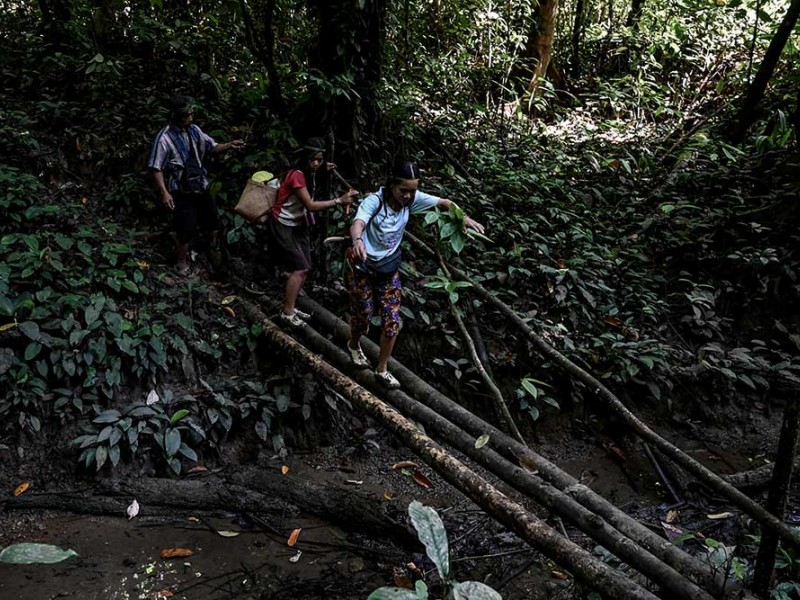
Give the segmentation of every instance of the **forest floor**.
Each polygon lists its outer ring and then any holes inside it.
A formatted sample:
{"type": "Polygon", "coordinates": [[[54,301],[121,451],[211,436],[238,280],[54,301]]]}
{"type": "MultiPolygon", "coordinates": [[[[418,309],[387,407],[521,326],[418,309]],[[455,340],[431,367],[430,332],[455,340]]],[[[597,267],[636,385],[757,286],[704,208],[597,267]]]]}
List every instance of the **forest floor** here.
{"type": "MultiPolygon", "coordinates": [[[[115,600],[173,598],[206,600],[286,598],[329,599],[365,598],[374,588],[412,581],[424,573],[426,581],[435,586],[435,571],[420,549],[403,548],[354,523],[332,523],[288,507],[282,514],[261,514],[270,527],[234,511],[179,511],[159,516],[85,515],[49,510],[0,510],[0,547],[23,541],[48,543],[75,550],[80,556],[55,565],[0,566],[0,599],[42,600],[69,598],[115,600]],[[165,548],[190,548],[190,557],[163,559],[159,554],[165,548]],[[286,545],[291,530],[303,528],[295,546],[286,545]],[[234,537],[223,537],[218,531],[239,533],[234,537]]],[[[399,514],[413,498],[437,509],[447,526],[456,576],[461,579],[476,579],[498,588],[508,599],[585,598],[564,572],[493,521],[428,468],[421,469],[431,486],[426,488],[392,464],[416,459],[387,433],[348,410],[343,423],[366,435],[341,436],[331,445],[312,447],[282,459],[262,453],[253,461],[258,468],[278,471],[284,463],[294,477],[351,488],[370,500],[394,504],[399,514]]],[[[660,530],[674,501],[667,496],[636,441],[623,435],[591,434],[577,428],[567,414],[543,422],[536,435],[536,450],[643,522],[660,530]]],[[[711,428],[674,419],[660,431],[718,473],[749,469],[773,448],[778,420],[753,408],[753,414],[726,415],[740,427],[711,428]]],[[[21,444],[25,458],[0,462],[0,477],[7,491],[25,479],[33,482],[33,494],[53,494],[92,486],[59,451],[59,444],[34,440],[21,444]]],[[[731,510],[726,502],[700,495],[687,499],[673,525],[733,544],[738,518],[708,520],[708,515],[731,510]]],[[[568,526],[563,531],[592,550],[592,542],[568,526]]],[[[249,459],[242,454],[226,456],[230,466],[249,459]]],[[[701,544],[691,550],[702,553],[701,544]]]]}

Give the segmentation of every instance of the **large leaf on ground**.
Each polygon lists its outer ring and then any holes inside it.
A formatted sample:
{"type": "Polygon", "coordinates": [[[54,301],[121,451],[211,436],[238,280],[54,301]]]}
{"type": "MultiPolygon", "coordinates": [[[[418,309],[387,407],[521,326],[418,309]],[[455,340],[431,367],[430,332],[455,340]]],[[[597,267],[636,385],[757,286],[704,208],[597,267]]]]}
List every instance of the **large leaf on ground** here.
{"type": "Polygon", "coordinates": [[[53,545],[37,543],[19,543],[7,547],[0,552],[0,563],[13,564],[51,564],[61,562],[74,556],[78,556],[76,552],[70,549],[65,550],[53,545]]]}
{"type": "Polygon", "coordinates": [[[409,590],[404,588],[388,587],[383,587],[372,592],[369,596],[367,600],[419,600],[419,597],[415,591],[409,590]]]}
{"type": "Polygon", "coordinates": [[[436,566],[442,580],[448,580],[450,572],[448,541],[445,526],[438,514],[433,508],[425,506],[417,501],[412,501],[408,508],[408,513],[421,541],[425,545],[428,556],[436,566]]]}
{"type": "Polygon", "coordinates": [[[454,600],[502,600],[502,596],[496,591],[490,587],[482,583],[473,581],[456,583],[448,597],[454,600]]]}

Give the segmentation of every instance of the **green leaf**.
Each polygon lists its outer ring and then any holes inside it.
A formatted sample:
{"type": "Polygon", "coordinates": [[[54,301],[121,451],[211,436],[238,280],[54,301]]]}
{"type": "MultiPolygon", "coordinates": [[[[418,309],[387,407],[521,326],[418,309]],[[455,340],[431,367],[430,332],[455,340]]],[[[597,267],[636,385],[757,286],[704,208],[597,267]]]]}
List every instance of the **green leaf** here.
{"type": "Polygon", "coordinates": [[[420,579],[415,582],[415,590],[417,595],[420,600],[427,600],[429,596],[428,592],[428,588],[424,581],[420,579]]]}
{"type": "Polygon", "coordinates": [[[30,339],[34,341],[38,341],[41,335],[38,324],[34,322],[30,321],[25,321],[18,325],[19,330],[30,339]]]}
{"type": "Polygon", "coordinates": [[[121,414],[118,410],[114,409],[110,409],[103,412],[94,419],[93,423],[99,424],[108,423],[113,423],[117,422],[121,418],[121,414]]]}
{"type": "Polygon", "coordinates": [[[257,434],[261,440],[266,441],[269,431],[268,426],[262,421],[260,420],[255,423],[255,430],[257,434]]]}
{"type": "Polygon", "coordinates": [[[15,362],[16,358],[14,352],[9,348],[0,348],[0,375],[2,375],[8,371],[15,362]]]}
{"type": "Polygon", "coordinates": [[[539,390],[533,383],[530,379],[526,378],[521,381],[522,388],[534,399],[537,399],[539,394],[539,390]]]}
{"type": "Polygon", "coordinates": [[[448,581],[450,573],[449,550],[447,536],[444,524],[438,514],[433,508],[425,506],[417,501],[412,501],[408,508],[408,513],[421,541],[425,545],[427,555],[436,566],[442,580],[448,581]]]}
{"type": "Polygon", "coordinates": [[[369,595],[367,600],[420,600],[420,598],[416,592],[408,589],[393,587],[383,587],[374,591],[369,595]]]}
{"type": "Polygon", "coordinates": [[[473,229],[466,229],[465,232],[468,237],[474,237],[482,240],[487,242],[494,243],[492,239],[485,235],[473,229]]]}
{"type": "Polygon", "coordinates": [[[457,582],[453,587],[451,593],[453,600],[502,600],[502,596],[496,591],[490,587],[482,583],[473,581],[457,582]]]}
{"type": "Polygon", "coordinates": [[[190,414],[190,411],[186,409],[180,409],[174,413],[170,419],[170,424],[174,425],[176,423],[185,417],[190,414]]]}
{"type": "Polygon", "coordinates": [[[196,462],[198,461],[198,457],[195,451],[191,448],[185,444],[182,444],[178,452],[190,460],[196,462]]]}
{"type": "Polygon", "coordinates": [[[119,463],[120,459],[120,450],[119,446],[111,446],[108,451],[110,461],[111,459],[112,466],[116,467],[119,463]]]}
{"type": "Polygon", "coordinates": [[[0,552],[0,563],[13,564],[52,564],[57,563],[79,555],[73,550],[69,549],[65,550],[53,545],[37,543],[19,543],[7,547],[0,552]]]}
{"type": "Polygon", "coordinates": [[[142,405],[140,405],[133,408],[127,412],[127,416],[134,417],[145,417],[157,415],[156,411],[149,407],[142,405]]]}
{"type": "Polygon", "coordinates": [[[24,356],[26,361],[29,361],[33,359],[38,355],[42,348],[41,344],[37,342],[31,342],[27,347],[24,356]]]}
{"type": "Polygon", "coordinates": [[[0,315],[5,316],[13,316],[15,311],[14,304],[9,298],[2,294],[0,294],[0,315]]]}
{"type": "Polygon", "coordinates": [[[118,427],[113,427],[110,433],[109,438],[109,445],[112,449],[117,445],[121,438],[123,434],[118,427]]]}
{"type": "Polygon", "coordinates": [[[108,447],[104,445],[97,447],[96,452],[95,458],[96,464],[96,470],[99,471],[105,463],[108,457],[108,447]]]}
{"type": "Polygon", "coordinates": [[[178,459],[173,457],[168,460],[168,463],[171,469],[176,475],[180,475],[181,471],[181,463],[178,459]]]}
{"type": "Polygon", "coordinates": [[[290,389],[286,386],[280,386],[275,389],[275,395],[277,402],[277,408],[279,412],[285,412],[289,408],[290,402],[290,389]]]}
{"type": "Polygon", "coordinates": [[[180,448],[181,446],[181,436],[180,431],[174,428],[170,428],[165,435],[165,451],[168,457],[174,457],[180,448]]]}
{"type": "Polygon", "coordinates": [[[448,222],[443,225],[440,230],[440,239],[445,239],[454,234],[457,230],[457,224],[453,222],[448,222]]]}
{"type": "Polygon", "coordinates": [[[73,247],[74,242],[71,238],[67,237],[60,233],[55,234],[55,240],[58,246],[63,250],[68,250],[73,247]]]}
{"type": "Polygon", "coordinates": [[[84,315],[87,327],[93,323],[97,320],[100,314],[102,308],[96,304],[86,307],[84,311],[84,315]]]}
{"type": "Polygon", "coordinates": [[[490,435],[488,434],[484,434],[477,438],[474,445],[475,449],[479,449],[485,446],[490,440],[490,435]]]}
{"type": "Polygon", "coordinates": [[[452,235],[450,239],[451,246],[458,255],[463,249],[465,245],[465,239],[463,235],[459,230],[452,235]]]}
{"type": "Polygon", "coordinates": [[[96,442],[98,443],[103,442],[109,439],[112,433],[112,431],[116,430],[116,427],[112,425],[108,425],[97,435],[96,442]]]}

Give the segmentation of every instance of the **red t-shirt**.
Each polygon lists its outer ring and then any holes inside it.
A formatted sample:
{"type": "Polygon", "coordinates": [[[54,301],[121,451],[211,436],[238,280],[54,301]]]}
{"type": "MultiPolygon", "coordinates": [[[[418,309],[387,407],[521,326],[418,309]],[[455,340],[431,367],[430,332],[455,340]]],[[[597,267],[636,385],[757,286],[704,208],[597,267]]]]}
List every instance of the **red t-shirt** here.
{"type": "Polygon", "coordinates": [[[305,177],[302,171],[298,170],[292,170],[287,175],[282,182],[279,188],[276,201],[273,207],[273,217],[277,219],[282,223],[288,226],[295,226],[303,224],[306,211],[305,207],[295,193],[299,189],[307,186],[305,177]]]}

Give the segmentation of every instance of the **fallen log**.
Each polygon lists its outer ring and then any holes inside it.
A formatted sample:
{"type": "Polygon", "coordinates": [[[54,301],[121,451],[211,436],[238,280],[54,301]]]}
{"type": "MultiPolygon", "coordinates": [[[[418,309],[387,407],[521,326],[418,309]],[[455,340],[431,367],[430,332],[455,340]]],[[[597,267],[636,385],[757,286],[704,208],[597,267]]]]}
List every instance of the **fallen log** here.
{"type": "MultiPolygon", "coordinates": [[[[423,424],[427,432],[434,431],[452,447],[462,452],[516,489],[528,495],[550,511],[576,525],[581,531],[658,585],[672,597],[712,600],[712,596],[630,539],[611,527],[601,518],[570,497],[526,470],[507,461],[489,447],[476,447],[476,439],[420,402],[413,399],[400,390],[385,393],[388,400],[405,415],[423,424]]],[[[336,366],[348,368],[351,360],[343,349],[309,327],[298,333],[309,348],[333,361],[336,366]]],[[[354,372],[351,376],[362,385],[376,385],[372,374],[362,370],[354,372]]]]}
{"type": "Polygon", "coordinates": [[[5,509],[52,509],[84,514],[96,514],[124,516],[131,501],[135,498],[140,506],[139,516],[162,516],[171,511],[234,511],[255,514],[281,514],[290,511],[316,516],[358,533],[368,532],[379,537],[390,537],[405,548],[418,548],[418,543],[406,526],[388,513],[388,503],[370,498],[356,489],[347,488],[336,484],[312,482],[298,475],[275,473],[256,468],[245,468],[232,471],[224,477],[214,476],[185,480],[162,478],[148,478],[102,481],[90,491],[82,493],[57,493],[24,494],[5,500],[5,509]]]}
{"type": "MultiPolygon", "coordinates": [[[[730,474],[722,476],[724,480],[735,487],[740,488],[759,489],[768,486],[771,480],[774,469],[774,463],[769,463],[754,469],[730,474]]],[[[795,459],[794,468],[796,470],[800,469],[800,459],[795,459]]]]}
{"type": "Polygon", "coordinates": [[[252,320],[262,324],[264,336],[273,344],[276,351],[284,352],[312,371],[335,390],[349,399],[354,406],[375,419],[392,432],[427,464],[489,514],[545,555],[569,570],[583,583],[616,599],[642,599],[653,600],[657,597],[596,558],[549,527],[517,503],[512,501],[493,486],[439,447],[399,413],[288,336],[251,305],[243,304],[243,312],[252,320]]]}
{"type": "MultiPolygon", "coordinates": [[[[442,394],[394,359],[390,359],[390,369],[410,395],[421,399],[441,417],[449,420],[476,437],[485,434],[490,435],[490,444],[503,456],[531,471],[536,471],[540,477],[573,498],[665,563],[709,590],[725,590],[725,582],[720,574],[709,573],[709,568],[635,520],[586,486],[531,449],[469,411],[442,394]]],[[[336,339],[344,341],[349,339],[349,326],[315,301],[305,297],[298,300],[302,309],[312,313],[313,322],[320,325],[336,339]]],[[[367,355],[374,361],[378,352],[377,346],[367,338],[362,338],[362,347],[367,355]]]]}
{"type": "Polygon", "coordinates": [[[257,512],[271,512],[284,510],[288,504],[282,500],[268,497],[249,489],[223,485],[216,477],[181,481],[160,478],[129,480],[101,481],[90,490],[78,493],[72,492],[48,492],[24,494],[4,500],[6,510],[33,509],[47,509],[67,511],[79,514],[125,515],[127,507],[134,498],[140,504],[140,516],[164,515],[164,510],[235,510],[257,512]]]}
{"type": "MultiPolygon", "coordinates": [[[[628,426],[636,434],[643,440],[650,443],[667,457],[681,466],[710,488],[720,494],[754,519],[764,528],[776,533],[780,538],[795,547],[800,549],[800,531],[795,530],[754,501],[697,461],[656,433],[623,404],[621,400],[593,376],[567,358],[532,330],[524,320],[509,306],[500,300],[480,284],[471,280],[464,271],[448,265],[451,271],[457,278],[472,283],[471,287],[481,299],[494,307],[530,339],[533,344],[541,353],[585,385],[605,402],[628,426]]],[[[406,232],[406,237],[413,245],[435,259],[435,252],[415,236],[406,232]]]]}

